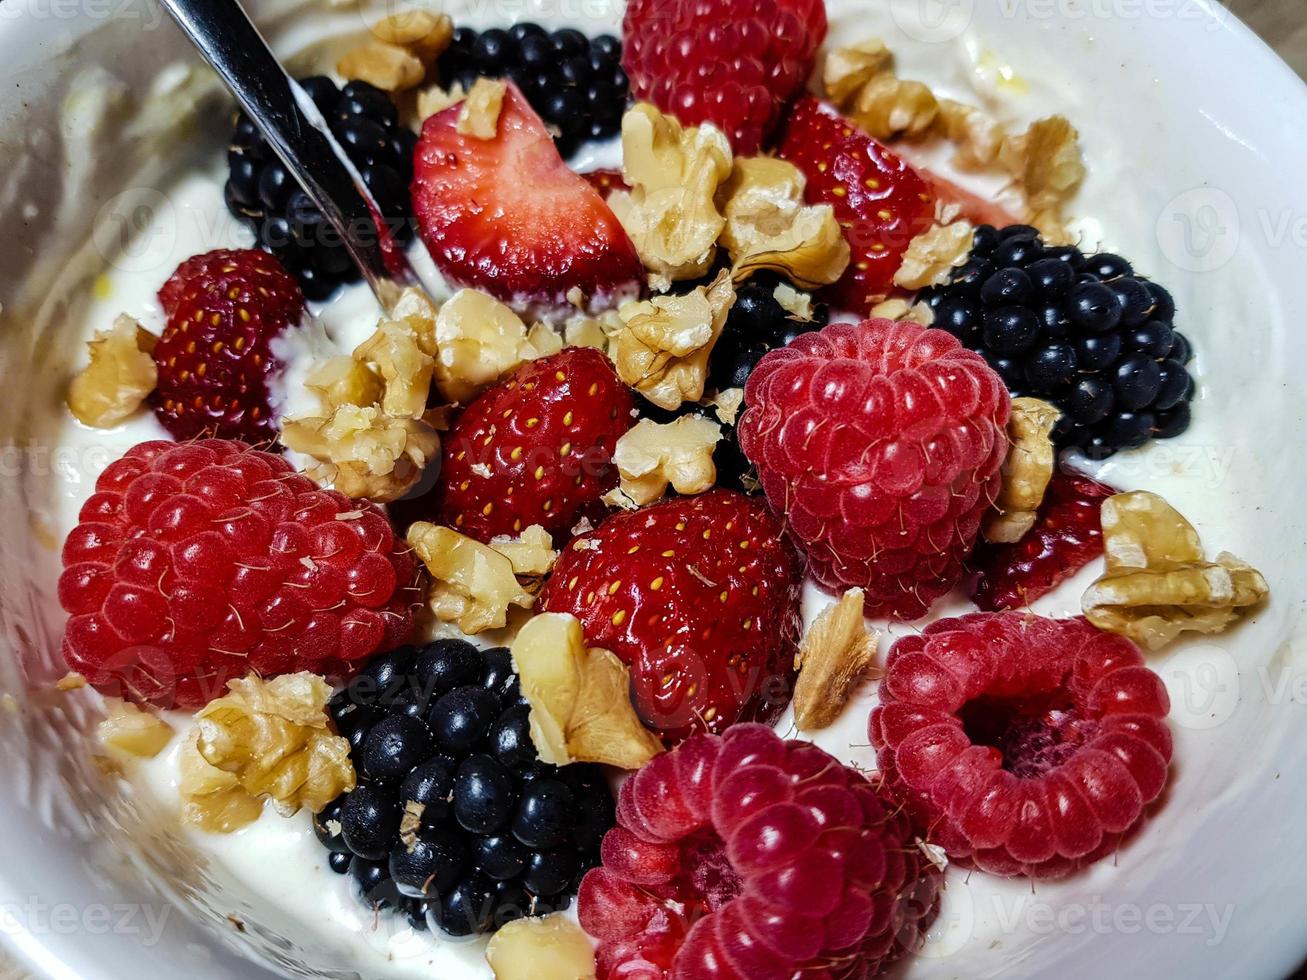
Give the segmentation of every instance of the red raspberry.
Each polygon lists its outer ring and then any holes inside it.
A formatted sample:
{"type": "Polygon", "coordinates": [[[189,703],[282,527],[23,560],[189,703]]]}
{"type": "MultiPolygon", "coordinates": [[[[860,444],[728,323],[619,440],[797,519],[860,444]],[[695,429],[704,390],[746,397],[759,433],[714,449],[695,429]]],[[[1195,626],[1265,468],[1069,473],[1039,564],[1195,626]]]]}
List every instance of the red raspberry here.
{"type": "Polygon", "coordinates": [[[1005,431],[1011,401],[999,376],[949,334],[907,322],[869,320],[859,324],[839,323],[805,335],[763,357],[749,378],[744,399],[748,407],[739,426],[740,446],[757,468],[771,507],[785,515],[790,531],[807,548],[810,572],[823,586],[836,591],[855,586],[865,589],[868,614],[914,619],[959,581],[983,515],[998,494],[1008,442],[1005,431]]]}
{"type": "Polygon", "coordinates": [[[866,978],[915,945],[936,908],[941,875],[914,844],[915,834],[907,816],[883,800],[872,783],[810,743],[783,740],[762,725],[738,725],[721,737],[700,734],[652,762],[622,785],[616,823],[602,845],[603,867],[589,872],[580,886],[578,908],[581,925],[599,941],[597,977],[648,980],[769,980],[866,978]]]}
{"type": "Polygon", "coordinates": [[[271,350],[272,340],[288,327],[300,324],[305,315],[305,302],[298,283],[270,253],[248,250],[215,250],[184,261],[159,291],[159,300],[169,320],[153,352],[159,379],[151,402],[162,425],[178,440],[207,436],[237,439],[253,444],[272,444],[278,432],[269,402],[269,379],[283,368],[271,350]]]}
{"type": "Polygon", "coordinates": [[[1082,618],[1053,620],[1011,612],[971,614],[930,624],[921,635],[903,637],[892,647],[869,728],[882,773],[951,856],[994,874],[1058,878],[1113,852],[1165,787],[1173,744],[1164,720],[1170,705],[1164,685],[1129,640],[1097,630],[1082,618]]]}
{"type": "Polygon", "coordinates": [[[1035,524],[1019,541],[1011,544],[980,544],[968,564],[980,573],[971,596],[981,609],[992,611],[1019,608],[1052,591],[1056,586],[1104,552],[1100,518],[1101,502],[1117,492],[1111,488],[1076,474],[1056,472],[1049,484],[1035,524]]]}
{"type": "Polygon", "coordinates": [[[633,95],[675,115],[685,125],[713,122],[727,134],[737,155],[756,155],[777,122],[786,103],[802,91],[812,70],[815,53],[828,32],[824,0],[631,0],[625,16],[623,64],[629,76],[633,95]]]}
{"type": "Polygon", "coordinates": [[[443,444],[441,479],[438,494],[441,521],[482,542],[501,534],[515,535],[534,523],[557,535],[569,531],[583,514],[601,515],[600,497],[617,483],[612,458],[618,439],[632,426],[633,396],[604,355],[592,348],[569,348],[531,363],[483,393],[458,417],[443,444]]]}
{"type": "Polygon", "coordinates": [[[301,670],[323,673],[344,672],[376,652],[403,644],[412,630],[414,607],[420,601],[415,563],[378,507],[320,489],[281,458],[234,441],[210,439],[181,445],[163,441],[140,443],[105,469],[65,543],[58,595],[69,618],[62,643],[67,664],[103,692],[169,707],[196,709],[223,692],[226,680],[253,671],[265,676],[301,670]]]}

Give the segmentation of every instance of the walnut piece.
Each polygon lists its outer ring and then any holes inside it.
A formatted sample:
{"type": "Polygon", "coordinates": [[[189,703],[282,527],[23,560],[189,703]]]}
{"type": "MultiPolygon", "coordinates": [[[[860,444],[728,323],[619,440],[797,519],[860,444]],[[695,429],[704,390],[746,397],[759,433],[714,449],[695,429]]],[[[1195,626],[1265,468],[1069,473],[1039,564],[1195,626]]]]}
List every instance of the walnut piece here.
{"type": "Polygon", "coordinates": [[[1055,466],[1055,449],[1050,435],[1062,412],[1054,406],[1035,397],[1014,398],[1008,428],[1010,447],[1002,469],[1003,476],[1001,489],[992,511],[986,517],[981,530],[987,541],[998,543],[1012,543],[1020,540],[1033,526],[1055,466]]]}
{"type": "Polygon", "coordinates": [[[319,362],[305,379],[305,387],[316,394],[326,410],[330,411],[342,405],[369,406],[380,402],[385,391],[385,387],[380,377],[367,365],[350,356],[341,355],[319,362]]]}
{"type": "Polygon", "coordinates": [[[506,90],[506,82],[479,77],[465,99],[455,127],[458,133],[483,141],[495,139],[498,131],[498,123],[506,90]]]}
{"type": "Polygon", "coordinates": [[[346,53],[337,63],[337,72],[347,80],[362,80],[386,92],[393,93],[404,91],[420,84],[426,76],[426,70],[421,60],[406,47],[373,39],[364,43],[346,53]]]}
{"type": "Polygon", "coordinates": [[[98,331],[88,345],[90,363],[71,381],[66,400],[69,410],[81,423],[98,428],[111,428],[132,415],[154,389],[157,382],[157,367],[151,355],[158,339],[128,315],[119,315],[109,330],[98,331]]]}
{"type": "Polygon", "coordinates": [[[581,928],[561,913],[554,913],[543,917],[518,919],[505,925],[494,936],[486,948],[486,958],[497,980],[594,980],[596,973],[595,953],[589,939],[581,928]]]}
{"type": "Polygon", "coordinates": [[[630,700],[629,669],[610,651],[586,648],[579,620],[567,614],[548,613],[535,616],[521,628],[510,647],[523,694],[531,704],[530,718],[532,737],[542,761],[558,766],[578,762],[595,762],[630,770],[638,769],[663,750],[660,741],[642,725],[630,700]]]}
{"type": "Polygon", "coordinates": [[[1063,211],[1084,180],[1086,172],[1077,131],[1064,116],[1054,116],[1035,121],[1023,135],[1007,137],[1000,151],[1000,160],[1010,173],[1025,197],[1029,221],[1052,243],[1061,244],[1069,242],[1063,211]]]}
{"type": "Polygon", "coordinates": [[[433,84],[424,88],[417,93],[416,104],[416,121],[419,126],[426,119],[451,106],[462,102],[466,97],[466,93],[460,83],[456,83],[447,90],[438,84],[433,84]]]}
{"type": "Polygon", "coordinates": [[[615,338],[611,354],[620,378],[659,407],[673,411],[684,401],[698,401],[703,395],[710,353],[722,330],[734,298],[734,288],[728,271],[722,271],[709,287],[700,286],[683,295],[656,296],[647,301],[626,303],[618,310],[626,328],[615,338]]]}
{"type": "Polygon", "coordinates": [[[265,681],[255,675],[228,681],[229,694],[211,701],[196,716],[195,752],[218,776],[191,762],[191,791],[184,791],[187,815],[205,825],[216,818],[224,825],[229,824],[232,807],[256,819],[261,807],[242,807],[228,796],[241,792],[255,802],[269,796],[278,812],[289,817],[304,807],[315,813],[357,784],[347,739],[332,733],[325,705],[332,694],[330,685],[317,675],[302,671],[265,681]],[[205,803],[209,784],[217,798],[205,803]],[[213,803],[212,815],[201,817],[213,803]]]}
{"type": "Polygon", "coordinates": [[[977,170],[991,167],[997,162],[1006,134],[998,121],[978,108],[950,99],[940,99],[939,105],[938,127],[942,133],[955,147],[954,164],[961,169],[977,170]]]}
{"type": "Polygon", "coordinates": [[[732,258],[736,282],[761,269],[776,271],[803,289],[813,289],[836,282],[844,272],[850,259],[850,248],[830,205],[808,206],[804,200],[805,178],[799,169],[787,161],[769,157],[736,158],[731,176],[718,193],[725,224],[719,239],[732,258]]]}
{"type": "Polygon", "coordinates": [[[109,699],[109,712],[97,727],[97,738],[102,745],[137,758],[153,758],[167,746],[174,734],[172,727],[160,717],[150,712],[142,710],[134,704],[116,699],[109,699]]]}
{"type": "Polygon", "coordinates": [[[850,115],[865,130],[880,141],[903,137],[918,138],[932,132],[940,112],[940,104],[928,86],[920,82],[899,79],[894,72],[894,57],[881,39],[870,38],[851,46],[837,49],[827,56],[822,78],[827,96],[850,115]]]}
{"type": "Polygon", "coordinates": [[[507,626],[510,605],[529,610],[535,599],[516,579],[512,559],[494,548],[465,536],[451,529],[424,522],[415,522],[407,532],[407,541],[426,568],[432,580],[427,596],[428,606],[438,621],[456,624],[464,634],[472,635],[507,626]]]}
{"type": "Polygon", "coordinates": [[[373,370],[384,382],[384,390],[380,401],[382,410],[390,417],[419,419],[426,409],[434,372],[434,358],[423,350],[411,317],[392,320],[382,320],[374,333],[354,350],[352,358],[373,370]]]}
{"type": "Polygon", "coordinates": [[[465,404],[487,387],[534,356],[535,351],[528,339],[527,326],[511,309],[488,295],[471,289],[461,289],[442,305],[436,318],[435,339],[437,347],[435,373],[437,388],[447,402],[465,404]]]}
{"type": "Polygon", "coordinates": [[[884,300],[873,307],[870,312],[871,318],[880,318],[894,320],[906,320],[918,323],[924,326],[930,326],[934,319],[934,313],[925,303],[918,303],[911,305],[904,299],[896,297],[884,300]]]}
{"type": "Polygon", "coordinates": [[[671,281],[696,278],[705,274],[712,265],[725,220],[715,204],[718,188],[732,173],[732,155],[728,139],[712,125],[685,128],[647,103],[637,104],[624,115],[622,125],[623,175],[631,191],[614,191],[607,202],[631,238],[646,269],[671,281]]]}
{"type": "Polygon", "coordinates": [[[966,263],[974,241],[974,228],[968,221],[958,221],[951,224],[938,224],[912,239],[893,282],[901,288],[914,291],[946,283],[953,270],[966,263]]]}
{"type": "Polygon", "coordinates": [[[799,671],[794,694],[796,725],[800,731],[813,731],[826,728],[838,719],[856,686],[869,672],[875,660],[877,649],[877,634],[867,629],[864,617],[864,594],[862,589],[851,589],[819,614],[803,637],[795,661],[799,671]]]}
{"type": "Polygon", "coordinates": [[[744,392],[743,388],[730,388],[719,391],[708,400],[707,404],[712,406],[717,417],[724,425],[731,426],[735,424],[743,403],[744,392]]]}
{"type": "Polygon", "coordinates": [[[541,578],[550,572],[558,556],[558,552],[554,549],[551,535],[541,525],[530,525],[516,537],[501,535],[492,538],[488,545],[509,560],[514,575],[520,578],[541,578]]]}
{"type": "Polygon", "coordinates": [[[874,79],[893,72],[895,58],[880,38],[869,38],[852,45],[835,49],[827,55],[822,72],[822,84],[827,97],[841,109],[848,108],[855,100],[862,88],[874,79]]]}
{"type": "Polygon", "coordinates": [[[664,425],[644,418],[619,438],[613,457],[621,478],[617,491],[639,506],[647,505],[663,497],[670,485],[681,495],[699,494],[711,488],[717,479],[712,453],[721,437],[721,426],[701,415],[686,415],[664,425]]]}
{"type": "Polygon", "coordinates": [[[422,62],[428,65],[435,61],[449,46],[454,30],[453,20],[446,14],[423,9],[409,9],[389,15],[374,24],[370,32],[379,41],[407,49],[422,62]]]}
{"type": "Polygon", "coordinates": [[[347,404],[337,407],[330,416],[288,420],[283,424],[280,439],[287,448],[314,457],[321,465],[308,468],[307,474],[319,483],[329,484],[352,499],[367,499],[384,503],[398,499],[418,482],[426,466],[439,453],[439,435],[423,421],[389,416],[376,406],[361,407],[347,404]]]}
{"type": "Polygon", "coordinates": [[[1149,650],[1159,649],[1184,631],[1215,634],[1227,628],[1247,609],[1268,597],[1270,588],[1260,572],[1228,553],[1220,553],[1214,562],[1208,561],[1194,526],[1156,494],[1138,491],[1112,496],[1103,502],[1101,512],[1107,572],[1085,592],[1082,603],[1086,617],[1098,628],[1123,635],[1149,650]]]}

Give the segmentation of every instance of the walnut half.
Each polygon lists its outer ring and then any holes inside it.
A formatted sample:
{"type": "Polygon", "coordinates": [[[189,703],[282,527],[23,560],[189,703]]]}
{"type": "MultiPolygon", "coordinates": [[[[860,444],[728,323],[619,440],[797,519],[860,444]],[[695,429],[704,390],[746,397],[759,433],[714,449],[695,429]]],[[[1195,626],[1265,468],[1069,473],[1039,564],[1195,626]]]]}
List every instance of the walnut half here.
{"type": "Polygon", "coordinates": [[[1159,649],[1184,631],[1219,633],[1228,627],[1247,609],[1268,597],[1270,589],[1260,572],[1226,552],[1209,562],[1195,528],[1157,494],[1138,491],[1112,496],[1103,502],[1101,512],[1107,572],[1085,592],[1082,603],[1086,617],[1098,628],[1123,635],[1149,650],[1159,649]]]}
{"type": "Polygon", "coordinates": [[[637,506],[644,506],[662,498],[670,484],[681,496],[702,493],[714,486],[716,475],[713,453],[722,433],[718,424],[700,415],[686,415],[664,425],[644,418],[619,438],[613,457],[621,478],[617,492],[637,506]]]}
{"type": "Polygon", "coordinates": [[[154,389],[157,382],[157,368],[152,355],[157,339],[130,316],[119,315],[109,330],[98,331],[88,345],[90,363],[72,381],[67,394],[67,405],[74,416],[84,424],[97,428],[109,428],[123,421],[135,412],[154,389]]]}
{"type": "Polygon", "coordinates": [[[531,555],[533,540],[528,540],[521,554],[510,551],[506,554],[448,528],[425,522],[416,522],[408,530],[407,541],[426,568],[432,580],[428,596],[428,605],[438,621],[456,624],[463,633],[471,635],[507,626],[510,606],[528,610],[534,603],[534,598],[515,576],[514,558],[524,562],[537,560],[541,555],[531,555]]]}
{"type": "Polygon", "coordinates": [[[1012,400],[1012,411],[1008,425],[1008,434],[1011,444],[1003,466],[1003,482],[994,510],[986,516],[982,529],[985,539],[991,542],[1010,543],[1018,541],[1034,526],[1036,515],[1054,471],[1055,453],[1051,433],[1061,413],[1055,406],[1036,398],[1022,397],[1012,400]]]}

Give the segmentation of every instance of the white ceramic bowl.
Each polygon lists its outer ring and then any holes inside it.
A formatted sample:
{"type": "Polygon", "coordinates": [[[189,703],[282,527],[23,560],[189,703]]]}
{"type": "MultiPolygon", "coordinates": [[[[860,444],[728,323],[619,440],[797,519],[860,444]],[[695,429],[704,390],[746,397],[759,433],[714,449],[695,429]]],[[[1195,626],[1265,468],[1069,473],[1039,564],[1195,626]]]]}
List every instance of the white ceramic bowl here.
{"type": "MultiPolygon", "coordinates": [[[[848,38],[882,25],[907,74],[927,76],[953,60],[1013,67],[1020,77],[1000,84],[1020,103],[1023,79],[1056,96],[1087,136],[1089,227],[1173,289],[1200,355],[1203,390],[1192,431],[1178,441],[1119,458],[1108,473],[1121,486],[1158,486],[1197,524],[1210,544],[1248,558],[1265,572],[1276,593],[1271,604],[1227,636],[1179,645],[1156,659],[1175,700],[1176,761],[1164,808],[1117,860],[1056,886],[954,879],[935,940],[903,970],[912,978],[1061,976],[1066,980],[1158,976],[1279,978],[1307,953],[1301,926],[1307,790],[1300,749],[1307,726],[1307,634],[1300,621],[1307,447],[1303,441],[1307,242],[1307,88],[1224,8],[1204,0],[905,0],[836,9],[832,28],[848,38]]],[[[0,558],[0,738],[6,791],[0,799],[0,921],[11,947],[40,974],[89,980],[169,973],[201,980],[266,976],[350,977],[285,907],[257,907],[233,892],[140,801],[91,763],[84,745],[90,698],[50,692],[60,666],[56,543],[43,518],[52,486],[83,488],[108,459],[93,449],[61,450],[55,418],[94,279],[136,213],[123,202],[145,205],[192,156],[215,153],[217,126],[191,126],[194,144],[156,141],[193,112],[210,121],[223,108],[210,87],[158,72],[189,53],[151,0],[5,0],[0,15],[0,389],[1,501],[5,539],[0,558]],[[152,119],[135,113],[152,100],[152,119]]],[[[286,56],[303,43],[286,3],[253,4],[286,56]]],[[[504,0],[476,8],[483,21],[533,17],[533,4],[504,0]]],[[[314,15],[355,33],[376,14],[318,6],[314,15]]],[[[577,0],[575,8],[539,0],[575,19],[612,20],[616,11],[577,0]]]]}

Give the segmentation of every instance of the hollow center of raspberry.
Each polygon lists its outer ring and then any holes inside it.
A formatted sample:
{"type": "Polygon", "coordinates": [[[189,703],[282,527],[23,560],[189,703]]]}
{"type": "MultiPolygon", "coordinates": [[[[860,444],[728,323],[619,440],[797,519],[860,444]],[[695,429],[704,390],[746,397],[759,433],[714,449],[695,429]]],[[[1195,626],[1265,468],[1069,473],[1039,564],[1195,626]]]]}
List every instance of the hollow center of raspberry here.
{"type": "Polygon", "coordinates": [[[965,732],[973,744],[991,747],[1001,752],[1003,768],[1019,778],[1037,778],[1062,764],[1085,742],[1095,735],[1099,726],[1096,721],[1083,718],[1073,700],[1061,691],[1046,694],[1016,698],[983,696],[966,703],[959,713],[965,732]]]}
{"type": "Polygon", "coordinates": [[[680,899],[687,904],[700,904],[706,912],[716,912],[742,892],[742,880],[729,860],[724,843],[713,830],[705,830],[686,840],[682,845],[682,866],[684,870],[680,899]]]}

